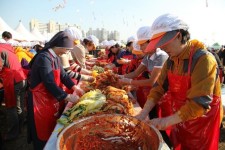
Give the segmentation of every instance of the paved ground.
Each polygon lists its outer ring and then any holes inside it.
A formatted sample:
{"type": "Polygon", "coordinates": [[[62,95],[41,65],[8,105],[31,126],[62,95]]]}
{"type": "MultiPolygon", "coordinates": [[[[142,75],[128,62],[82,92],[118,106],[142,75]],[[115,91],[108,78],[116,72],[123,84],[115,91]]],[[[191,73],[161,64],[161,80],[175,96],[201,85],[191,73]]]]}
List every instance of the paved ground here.
{"type": "Polygon", "coordinates": [[[225,150],[225,116],[223,119],[223,127],[221,129],[220,135],[220,139],[219,150],[225,150]]]}
{"type": "MultiPolygon", "coordinates": [[[[22,131],[22,132],[16,140],[9,141],[1,143],[0,144],[0,150],[33,150],[33,148],[31,144],[27,144],[27,133],[26,122],[25,125],[22,131]]],[[[221,129],[221,134],[220,139],[219,150],[225,150],[225,116],[223,120],[224,127],[222,128],[221,129]]],[[[3,116],[4,112],[4,110],[3,112],[0,106],[0,132],[4,131],[5,125],[5,117],[3,116]]]]}

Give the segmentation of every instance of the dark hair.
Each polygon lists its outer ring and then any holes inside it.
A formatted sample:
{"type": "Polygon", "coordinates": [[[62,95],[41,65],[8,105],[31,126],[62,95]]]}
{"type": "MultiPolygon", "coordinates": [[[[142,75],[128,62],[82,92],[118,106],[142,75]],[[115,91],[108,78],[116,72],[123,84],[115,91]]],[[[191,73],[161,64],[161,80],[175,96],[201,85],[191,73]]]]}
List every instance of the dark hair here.
{"type": "Polygon", "coordinates": [[[83,42],[86,46],[89,45],[93,44],[93,42],[85,38],[84,37],[83,42]]]}
{"type": "Polygon", "coordinates": [[[117,42],[114,46],[116,48],[120,48],[120,46],[117,42]]]}
{"type": "Polygon", "coordinates": [[[10,32],[6,31],[5,30],[2,34],[2,38],[12,39],[10,38],[12,38],[12,34],[10,32]]]}
{"type": "Polygon", "coordinates": [[[128,42],[126,45],[126,47],[130,47],[131,46],[133,42],[128,42]]]}
{"type": "Polygon", "coordinates": [[[33,48],[37,53],[40,52],[41,49],[42,51],[43,47],[41,45],[37,44],[34,46],[33,47],[33,48]]]}
{"type": "Polygon", "coordinates": [[[190,39],[190,33],[186,30],[180,29],[179,32],[181,33],[182,37],[181,43],[184,44],[190,39]]]}

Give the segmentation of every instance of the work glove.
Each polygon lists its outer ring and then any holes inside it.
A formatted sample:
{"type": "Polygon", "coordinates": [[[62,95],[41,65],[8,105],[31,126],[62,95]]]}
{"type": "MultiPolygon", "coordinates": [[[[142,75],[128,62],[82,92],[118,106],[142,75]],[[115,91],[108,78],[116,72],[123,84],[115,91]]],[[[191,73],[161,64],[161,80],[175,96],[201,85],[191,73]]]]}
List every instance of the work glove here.
{"type": "Polygon", "coordinates": [[[150,112],[155,105],[156,104],[152,101],[154,100],[147,100],[144,106],[144,107],[139,114],[138,114],[134,117],[140,120],[145,120],[145,119],[149,120],[148,117],[149,112],[150,112]]]}
{"type": "Polygon", "coordinates": [[[96,79],[94,77],[86,75],[81,75],[81,79],[79,80],[84,81],[92,82],[96,79]]]}
{"type": "Polygon", "coordinates": [[[156,118],[149,121],[150,124],[154,126],[158,129],[161,130],[165,130],[169,127],[178,123],[182,122],[181,118],[179,117],[178,113],[176,113],[172,115],[164,118],[156,118]]]}
{"type": "Polygon", "coordinates": [[[119,79],[119,83],[122,84],[129,84],[130,85],[133,79],[125,78],[121,78],[123,79],[119,79]]]}
{"type": "Polygon", "coordinates": [[[80,97],[76,95],[70,94],[69,93],[65,99],[67,101],[73,103],[77,103],[78,102],[80,97]]]}

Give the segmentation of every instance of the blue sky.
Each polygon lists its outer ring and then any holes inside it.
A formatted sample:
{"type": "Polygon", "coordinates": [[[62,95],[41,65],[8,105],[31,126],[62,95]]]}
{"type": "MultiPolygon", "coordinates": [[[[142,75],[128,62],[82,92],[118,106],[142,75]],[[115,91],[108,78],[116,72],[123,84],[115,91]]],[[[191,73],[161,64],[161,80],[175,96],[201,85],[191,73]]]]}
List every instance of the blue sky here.
{"type": "Polygon", "coordinates": [[[147,25],[151,25],[155,18],[165,13],[170,13],[177,14],[183,17],[189,25],[192,38],[197,38],[209,43],[216,42],[223,44],[225,44],[225,4],[225,0],[208,0],[208,7],[206,7],[206,0],[1,0],[0,11],[0,16],[11,28],[15,29],[19,22],[20,19],[27,29],[29,29],[29,22],[32,18],[36,18],[41,22],[46,23],[51,20],[62,23],[79,24],[86,32],[90,26],[94,29],[98,27],[101,28],[103,27],[109,30],[116,30],[120,31],[122,39],[126,39],[128,36],[135,35],[139,27],[147,25]],[[64,8],[58,9],[56,12],[53,8],[62,3],[66,2],[64,8]]]}

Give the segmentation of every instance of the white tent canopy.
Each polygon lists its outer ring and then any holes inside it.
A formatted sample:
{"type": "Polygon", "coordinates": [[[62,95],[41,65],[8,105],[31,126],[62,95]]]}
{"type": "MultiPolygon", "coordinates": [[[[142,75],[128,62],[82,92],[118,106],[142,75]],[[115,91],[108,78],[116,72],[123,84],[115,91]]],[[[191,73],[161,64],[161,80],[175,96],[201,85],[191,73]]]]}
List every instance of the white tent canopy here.
{"type": "Polygon", "coordinates": [[[31,32],[32,35],[36,37],[37,40],[42,42],[46,40],[46,39],[40,32],[35,26],[31,32]]]}
{"type": "Polygon", "coordinates": [[[16,31],[21,34],[24,38],[24,40],[31,41],[37,41],[36,37],[33,36],[24,26],[20,20],[18,27],[17,25],[16,31]]]}
{"type": "Polygon", "coordinates": [[[6,24],[4,20],[0,17],[0,34],[2,35],[3,32],[6,31],[10,32],[12,34],[12,38],[16,40],[23,40],[23,38],[18,32],[14,31],[11,27],[6,24]]]}
{"type": "Polygon", "coordinates": [[[43,34],[43,35],[45,38],[45,42],[49,41],[56,33],[47,33],[45,30],[43,34]]]}

